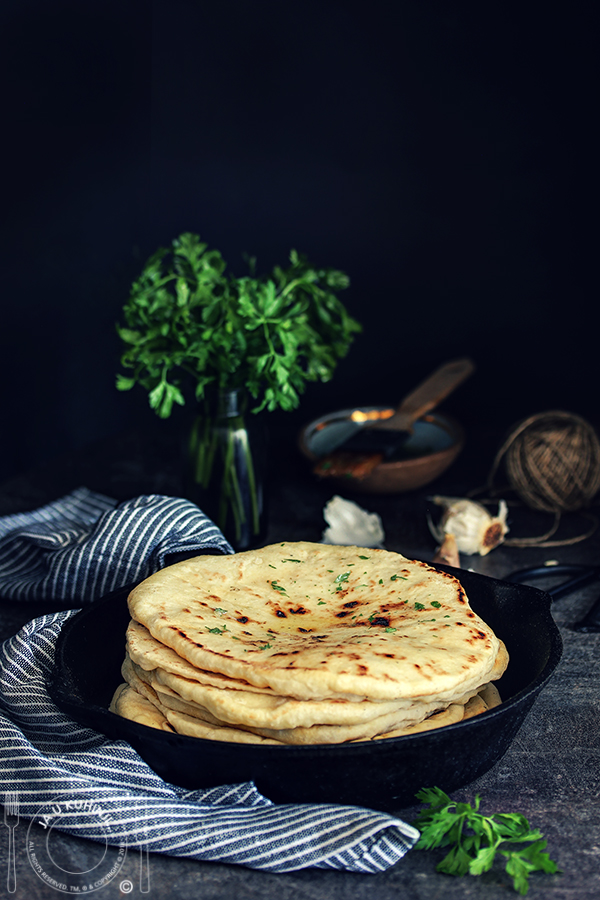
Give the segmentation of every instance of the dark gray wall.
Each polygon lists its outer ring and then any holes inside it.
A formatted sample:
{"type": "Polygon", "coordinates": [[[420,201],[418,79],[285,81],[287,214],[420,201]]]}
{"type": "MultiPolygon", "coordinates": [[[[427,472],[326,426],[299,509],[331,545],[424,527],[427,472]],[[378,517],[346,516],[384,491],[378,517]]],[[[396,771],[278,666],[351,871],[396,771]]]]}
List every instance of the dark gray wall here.
{"type": "Polygon", "coordinates": [[[414,0],[394,3],[300,0],[296,3],[174,0],[52,0],[13,0],[2,5],[0,38],[4,131],[0,392],[3,425],[0,446],[0,478],[153,417],[142,394],[122,395],[113,389],[119,350],[113,327],[132,281],[146,256],[184,230],[198,231],[241,274],[243,250],[253,253],[265,271],[297,247],[318,263],[343,268],[353,280],[344,300],[365,329],[329,386],[310,386],[296,420],[352,402],[394,402],[432,367],[452,356],[469,353],[479,365],[477,374],[448,405],[470,426],[480,421],[511,422],[539,409],[563,407],[595,418],[597,374],[592,259],[595,246],[593,57],[595,37],[592,4],[534,11],[527,6],[414,0]]]}

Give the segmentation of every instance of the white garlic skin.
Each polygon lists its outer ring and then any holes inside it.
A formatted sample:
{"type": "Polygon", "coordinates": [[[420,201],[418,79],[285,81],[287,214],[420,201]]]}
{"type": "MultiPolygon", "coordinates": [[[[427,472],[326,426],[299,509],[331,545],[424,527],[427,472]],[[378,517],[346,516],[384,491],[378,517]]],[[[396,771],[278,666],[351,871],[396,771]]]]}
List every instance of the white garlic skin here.
{"type": "Polygon", "coordinates": [[[484,556],[501,543],[509,529],[506,523],[508,509],[505,500],[500,500],[497,516],[492,516],[482,504],[468,499],[434,496],[431,501],[446,508],[437,529],[429,519],[429,528],[438,541],[442,541],[445,534],[451,534],[455,537],[458,551],[470,555],[478,554],[484,556]]]}
{"type": "Polygon", "coordinates": [[[323,515],[329,526],[323,533],[321,542],[325,543],[346,546],[354,546],[374,548],[382,548],[385,537],[380,516],[376,513],[369,513],[352,501],[345,500],[336,494],[327,504],[324,509],[323,515]]]}

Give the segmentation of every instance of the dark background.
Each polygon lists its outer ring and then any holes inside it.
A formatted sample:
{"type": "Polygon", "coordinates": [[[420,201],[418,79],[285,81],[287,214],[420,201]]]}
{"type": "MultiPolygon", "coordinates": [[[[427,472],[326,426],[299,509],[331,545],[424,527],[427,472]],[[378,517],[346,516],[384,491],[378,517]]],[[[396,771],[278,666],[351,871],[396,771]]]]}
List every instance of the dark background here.
{"type": "Polygon", "coordinates": [[[593,4],[523,9],[530,5],[404,0],[395,3],[316,0],[205,3],[198,0],[14,0],[3,2],[0,23],[0,56],[4,134],[0,386],[1,416],[0,481],[70,450],[155,420],[143,392],[119,393],[113,388],[120,350],[114,327],[132,282],[148,255],[183,231],[192,230],[221,251],[235,274],[244,274],[243,251],[257,256],[259,271],[285,262],[292,246],[318,264],[342,268],[353,284],[341,297],[365,328],[329,385],[310,385],[298,412],[286,414],[290,427],[331,409],[356,403],[394,403],[441,361],[467,353],[477,362],[477,374],[445,405],[471,429],[491,423],[508,426],[523,416],[554,407],[597,419],[596,265],[595,132],[596,35],[593,4]]]}

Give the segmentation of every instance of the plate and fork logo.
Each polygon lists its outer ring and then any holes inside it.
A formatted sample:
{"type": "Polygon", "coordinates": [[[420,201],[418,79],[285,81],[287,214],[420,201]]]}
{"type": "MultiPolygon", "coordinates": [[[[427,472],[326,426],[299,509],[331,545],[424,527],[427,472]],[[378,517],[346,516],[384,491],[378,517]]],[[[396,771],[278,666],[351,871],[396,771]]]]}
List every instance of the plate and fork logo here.
{"type": "Polygon", "coordinates": [[[9,792],[5,795],[4,816],[4,823],[9,832],[8,859],[7,884],[7,889],[10,894],[16,892],[16,866],[15,843],[15,830],[19,823],[19,798],[17,792],[9,792]]]}
{"type": "MultiPolygon", "coordinates": [[[[111,882],[121,869],[127,853],[127,845],[125,841],[118,844],[116,857],[107,854],[111,829],[110,817],[94,801],[57,799],[43,805],[32,819],[27,832],[27,853],[31,866],[43,882],[62,893],[88,893],[98,890],[111,882]],[[64,817],[72,818],[78,811],[98,818],[104,827],[106,845],[99,861],[92,864],[90,870],[74,872],[66,870],[55,861],[49,841],[54,828],[60,831],[60,820],[64,817]],[[42,830],[31,825],[42,825],[42,830]]],[[[10,895],[16,892],[16,853],[15,832],[20,822],[19,799],[18,792],[12,791],[4,795],[4,823],[8,831],[8,851],[7,889],[10,895]]],[[[148,893],[150,888],[147,817],[146,810],[141,810],[140,827],[141,840],[139,844],[140,883],[139,888],[141,893],[148,893]]],[[[133,889],[133,883],[127,879],[121,882],[120,888],[123,893],[130,893],[133,889]]]]}

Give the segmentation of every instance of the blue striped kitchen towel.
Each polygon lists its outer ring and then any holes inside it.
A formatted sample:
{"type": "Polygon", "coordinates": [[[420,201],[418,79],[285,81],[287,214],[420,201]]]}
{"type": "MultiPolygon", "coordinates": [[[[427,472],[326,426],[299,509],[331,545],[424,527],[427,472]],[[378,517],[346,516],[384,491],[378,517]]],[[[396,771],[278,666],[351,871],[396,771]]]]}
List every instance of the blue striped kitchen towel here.
{"type": "MultiPolygon", "coordinates": [[[[55,706],[47,690],[57,639],[63,626],[78,609],[61,610],[34,619],[0,646],[0,796],[7,806],[18,802],[20,815],[62,831],[117,847],[142,847],[167,855],[231,863],[278,873],[313,867],[371,873],[383,871],[397,862],[417,842],[419,831],[395,816],[359,807],[318,804],[276,805],[261,795],[252,782],[191,791],[164,782],[125,741],[115,741],[75,723],[55,706]]],[[[231,548],[211,521],[196,506],[176,497],[144,496],[122,504],[82,489],[39,510],[0,518],[0,596],[26,600],[75,601],[79,608],[104,594],[158,570],[170,553],[211,548],[231,553],[231,548]]]]}
{"type": "Polygon", "coordinates": [[[142,579],[164,567],[166,559],[171,553],[199,551],[209,549],[229,553],[233,550],[220,531],[195,505],[187,500],[159,495],[145,495],[122,503],[80,487],[67,496],[34,511],[0,518],[0,597],[13,600],[47,601],[81,606],[125,585],[142,579]]]}

